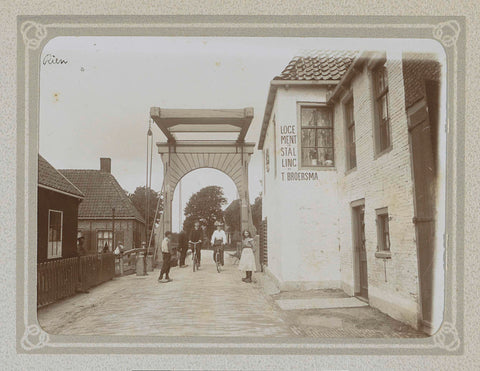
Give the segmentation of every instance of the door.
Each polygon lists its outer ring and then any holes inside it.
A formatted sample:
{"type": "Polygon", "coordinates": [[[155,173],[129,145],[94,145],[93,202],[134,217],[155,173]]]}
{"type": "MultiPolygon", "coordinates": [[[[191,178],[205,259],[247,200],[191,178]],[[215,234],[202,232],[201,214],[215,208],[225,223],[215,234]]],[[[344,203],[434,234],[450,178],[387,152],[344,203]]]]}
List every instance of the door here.
{"type": "Polygon", "coordinates": [[[423,106],[414,113],[410,115],[410,124],[412,159],[414,180],[415,206],[415,216],[413,220],[415,224],[417,245],[419,277],[420,294],[423,324],[428,327],[430,326],[432,317],[433,292],[435,220],[435,212],[436,190],[435,184],[436,176],[435,172],[436,166],[432,147],[433,128],[429,121],[427,107],[423,106]]]}
{"type": "Polygon", "coordinates": [[[357,265],[359,284],[359,290],[357,293],[357,295],[363,298],[368,299],[368,279],[367,258],[365,242],[365,231],[364,214],[365,210],[364,205],[353,207],[353,212],[354,238],[354,242],[357,259],[357,265]]]}

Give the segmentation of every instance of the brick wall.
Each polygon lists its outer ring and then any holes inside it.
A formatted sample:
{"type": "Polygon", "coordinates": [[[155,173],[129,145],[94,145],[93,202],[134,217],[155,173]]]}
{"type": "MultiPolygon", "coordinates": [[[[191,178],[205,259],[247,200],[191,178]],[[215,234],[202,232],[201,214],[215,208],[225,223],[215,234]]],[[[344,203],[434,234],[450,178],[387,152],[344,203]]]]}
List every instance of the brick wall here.
{"type": "Polygon", "coordinates": [[[386,65],[388,73],[389,93],[389,107],[391,130],[392,150],[375,159],[373,130],[374,124],[373,97],[370,71],[365,67],[362,74],[358,75],[352,82],[356,136],[357,169],[346,173],[346,160],[343,105],[338,103],[335,108],[335,133],[339,195],[339,236],[341,251],[342,284],[345,291],[353,295],[358,289],[358,278],[356,274],[352,233],[352,214],[350,202],[360,199],[365,199],[365,231],[368,273],[369,300],[371,305],[400,320],[417,326],[418,279],[417,260],[414,225],[412,219],[414,215],[413,202],[413,194],[408,133],[401,59],[387,59],[386,65]],[[377,242],[376,209],[388,206],[391,248],[391,259],[376,258],[377,242]]]}
{"type": "MultiPolygon", "coordinates": [[[[98,230],[112,230],[112,220],[79,220],[78,225],[78,230],[82,231],[85,238],[85,247],[89,253],[96,253],[97,242],[96,235],[98,230]]],[[[130,249],[134,247],[134,243],[136,243],[136,247],[140,247],[139,241],[134,241],[134,223],[140,224],[137,221],[117,219],[115,221],[115,245],[119,241],[123,241],[123,245],[125,249],[130,249]]],[[[138,239],[145,240],[144,235],[142,234],[138,239]]],[[[143,227],[140,233],[144,233],[143,227]]]]}
{"type": "MultiPolygon", "coordinates": [[[[334,107],[335,168],[318,172],[320,178],[314,182],[281,182],[278,169],[275,178],[275,166],[273,116],[277,126],[277,167],[279,159],[278,133],[281,125],[297,123],[297,102],[320,102],[325,100],[325,87],[294,87],[278,89],[264,146],[264,157],[268,149],[270,157],[270,171],[265,173],[263,214],[269,220],[268,239],[269,269],[282,284],[301,282],[312,284],[316,282],[321,283],[316,287],[335,287],[336,279],[348,294],[353,295],[359,291],[358,274],[352,235],[352,214],[351,201],[365,199],[365,229],[368,275],[369,300],[370,304],[393,317],[416,327],[419,313],[418,294],[418,272],[415,229],[412,219],[414,215],[413,188],[410,160],[409,137],[405,104],[406,99],[401,56],[388,54],[386,63],[389,87],[389,107],[392,148],[378,157],[374,151],[374,111],[371,74],[367,67],[352,80],[356,137],[357,168],[348,172],[346,168],[345,129],[343,103],[337,103],[334,107]],[[388,207],[391,259],[384,259],[376,256],[377,238],[376,209],[388,207]]],[[[308,288],[300,285],[286,286],[285,288],[308,288]]]]}
{"type": "Polygon", "coordinates": [[[425,80],[441,81],[441,68],[440,63],[436,60],[436,56],[432,54],[405,53],[402,55],[403,63],[403,70],[405,90],[405,102],[406,108],[408,108],[426,96],[425,89],[425,80]]]}

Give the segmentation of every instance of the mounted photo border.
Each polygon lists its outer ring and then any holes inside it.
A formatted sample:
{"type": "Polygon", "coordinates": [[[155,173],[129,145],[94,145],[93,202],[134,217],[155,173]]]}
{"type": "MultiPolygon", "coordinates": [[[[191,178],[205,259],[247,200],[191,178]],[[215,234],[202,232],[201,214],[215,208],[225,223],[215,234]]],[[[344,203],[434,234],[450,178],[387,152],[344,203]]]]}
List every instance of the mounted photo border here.
{"type": "Polygon", "coordinates": [[[32,354],[86,353],[141,354],[276,354],[335,355],[339,354],[360,355],[463,355],[464,343],[464,210],[465,76],[465,55],[466,41],[464,17],[276,16],[18,16],[17,21],[17,212],[16,218],[17,256],[17,301],[17,352],[32,354]],[[36,293],[37,198],[40,80],[41,51],[48,41],[59,36],[171,36],[288,37],[377,38],[380,34],[382,38],[414,38],[438,41],[443,47],[446,57],[447,108],[446,179],[445,290],[445,306],[444,321],[439,331],[431,337],[418,339],[306,338],[183,337],[97,336],[74,336],[54,335],[44,332],[37,322],[36,293]]]}

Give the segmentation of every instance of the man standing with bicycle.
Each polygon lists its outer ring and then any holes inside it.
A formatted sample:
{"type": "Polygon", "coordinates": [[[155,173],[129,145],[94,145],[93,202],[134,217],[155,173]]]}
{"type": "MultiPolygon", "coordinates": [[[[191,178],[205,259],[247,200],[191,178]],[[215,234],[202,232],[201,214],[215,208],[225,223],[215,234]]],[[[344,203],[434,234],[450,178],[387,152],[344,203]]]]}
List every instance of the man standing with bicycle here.
{"type": "Polygon", "coordinates": [[[200,267],[201,257],[201,248],[202,236],[202,232],[200,228],[200,224],[197,220],[194,224],[194,229],[191,230],[189,239],[189,243],[196,243],[195,248],[196,253],[198,262],[198,267],[200,267]]]}
{"type": "Polygon", "coordinates": [[[215,259],[217,249],[219,252],[219,257],[221,266],[225,265],[224,264],[224,247],[227,243],[227,238],[225,232],[222,227],[223,227],[223,223],[219,222],[221,221],[217,221],[213,224],[215,225],[217,229],[213,232],[211,239],[211,243],[214,248],[214,261],[215,259]]]}

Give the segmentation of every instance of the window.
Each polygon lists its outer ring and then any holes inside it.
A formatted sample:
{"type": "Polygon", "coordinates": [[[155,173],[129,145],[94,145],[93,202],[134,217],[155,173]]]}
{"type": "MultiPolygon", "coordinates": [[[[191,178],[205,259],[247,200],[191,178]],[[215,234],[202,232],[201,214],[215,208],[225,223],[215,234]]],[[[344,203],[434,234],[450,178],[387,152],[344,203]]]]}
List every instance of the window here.
{"type": "Polygon", "coordinates": [[[373,69],[373,77],[375,101],[375,131],[376,153],[380,153],[390,147],[390,124],[388,108],[388,83],[386,67],[382,65],[373,69]]]}
{"type": "Polygon", "coordinates": [[[301,167],[330,167],[334,165],[333,127],[332,122],[332,114],[330,108],[325,106],[310,106],[304,105],[300,107],[301,148],[301,167]]]}
{"type": "Polygon", "coordinates": [[[389,223],[388,208],[376,209],[377,219],[377,238],[378,242],[377,251],[380,252],[390,252],[390,244],[389,227],[389,223]]]}
{"type": "Polygon", "coordinates": [[[356,167],[356,144],[355,129],[354,112],[353,95],[347,101],[344,106],[345,117],[346,131],[346,148],[347,154],[346,159],[346,163],[347,171],[356,167]]]}
{"type": "Polygon", "coordinates": [[[48,246],[47,259],[58,258],[62,256],[62,237],[63,215],[63,211],[49,210],[48,229],[48,246]]]}
{"type": "Polygon", "coordinates": [[[98,230],[97,233],[97,249],[98,253],[101,253],[107,250],[111,253],[113,251],[112,247],[113,243],[113,235],[111,230],[98,230]]]}

